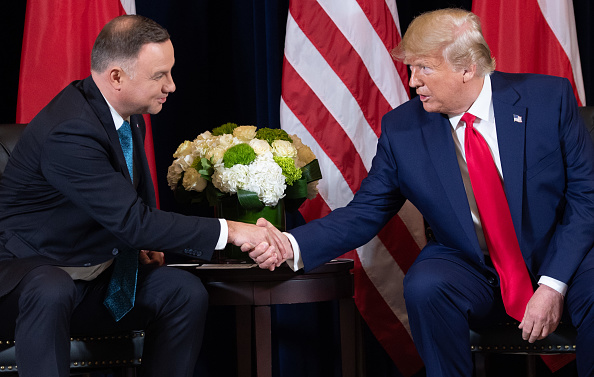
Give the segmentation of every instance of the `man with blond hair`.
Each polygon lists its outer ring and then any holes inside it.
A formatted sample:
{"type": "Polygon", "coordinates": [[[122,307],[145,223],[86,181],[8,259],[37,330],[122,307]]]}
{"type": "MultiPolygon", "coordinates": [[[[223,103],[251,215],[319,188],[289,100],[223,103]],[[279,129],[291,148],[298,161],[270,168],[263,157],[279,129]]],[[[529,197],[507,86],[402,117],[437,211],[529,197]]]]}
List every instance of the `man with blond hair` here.
{"type": "MultiPolygon", "coordinates": [[[[421,15],[412,22],[393,56],[411,67],[410,85],[419,95],[383,116],[381,136],[371,170],[351,202],[325,217],[291,231],[293,253],[285,256],[294,267],[308,270],[367,242],[395,215],[408,198],[420,211],[430,226],[433,235],[405,276],[404,293],[413,338],[426,367],[427,376],[472,376],[469,329],[491,324],[507,314],[521,321],[517,335],[530,342],[543,338],[555,330],[563,314],[578,328],[577,363],[580,376],[594,376],[593,330],[594,235],[594,147],[581,118],[569,80],[551,76],[494,72],[495,62],[483,37],[478,16],[464,10],[444,9],[421,15]]],[[[263,267],[269,267],[277,258],[270,253],[259,250],[249,253],[263,267]]]]}

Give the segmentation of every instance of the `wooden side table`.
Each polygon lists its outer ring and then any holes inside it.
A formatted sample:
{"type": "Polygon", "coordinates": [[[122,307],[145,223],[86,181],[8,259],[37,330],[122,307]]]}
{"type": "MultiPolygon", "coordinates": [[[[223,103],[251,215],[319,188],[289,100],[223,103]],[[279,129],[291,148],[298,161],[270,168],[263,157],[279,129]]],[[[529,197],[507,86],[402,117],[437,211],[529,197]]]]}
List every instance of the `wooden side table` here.
{"type": "Polygon", "coordinates": [[[343,377],[355,377],[355,323],[356,313],[353,298],[354,291],[351,270],[354,264],[352,260],[345,259],[332,261],[308,273],[302,271],[294,272],[284,264],[273,271],[263,270],[254,265],[236,265],[212,264],[179,266],[193,272],[202,279],[209,293],[211,305],[235,305],[237,334],[237,349],[238,377],[251,376],[252,362],[256,362],[257,377],[272,377],[271,317],[271,305],[320,302],[324,301],[339,300],[342,367],[343,377]],[[252,345],[255,345],[255,355],[252,361],[252,345]]]}

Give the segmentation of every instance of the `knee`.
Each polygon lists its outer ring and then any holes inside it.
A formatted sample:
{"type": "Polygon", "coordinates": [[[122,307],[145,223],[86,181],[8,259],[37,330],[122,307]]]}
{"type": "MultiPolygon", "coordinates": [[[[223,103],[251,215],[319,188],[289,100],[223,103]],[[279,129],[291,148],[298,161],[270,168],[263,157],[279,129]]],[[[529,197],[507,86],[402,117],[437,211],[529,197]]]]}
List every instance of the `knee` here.
{"type": "Polygon", "coordinates": [[[27,308],[35,306],[42,306],[45,311],[51,311],[52,308],[72,310],[76,297],[76,287],[71,277],[64,271],[57,267],[51,266],[41,266],[28,273],[23,279],[20,284],[20,290],[19,305],[20,311],[26,311],[27,308]]]}
{"type": "Polygon", "coordinates": [[[447,278],[434,269],[428,268],[421,263],[411,267],[405,276],[403,283],[404,295],[407,308],[415,307],[420,308],[428,304],[437,302],[444,298],[447,294],[447,288],[450,284],[447,278]]]}

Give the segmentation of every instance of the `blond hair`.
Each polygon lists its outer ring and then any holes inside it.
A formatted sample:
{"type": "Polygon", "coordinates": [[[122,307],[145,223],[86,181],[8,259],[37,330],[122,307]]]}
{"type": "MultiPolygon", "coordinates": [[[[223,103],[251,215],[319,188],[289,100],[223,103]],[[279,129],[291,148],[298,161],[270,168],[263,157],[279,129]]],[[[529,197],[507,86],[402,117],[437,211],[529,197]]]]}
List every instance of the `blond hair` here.
{"type": "Polygon", "coordinates": [[[473,13],[460,9],[449,8],[437,10],[425,13],[415,18],[409,26],[401,42],[391,53],[396,60],[405,61],[411,58],[434,57],[441,54],[445,60],[451,64],[456,71],[463,70],[474,64],[477,66],[477,75],[481,77],[495,71],[495,60],[492,56],[489,48],[482,34],[480,19],[473,13]]]}

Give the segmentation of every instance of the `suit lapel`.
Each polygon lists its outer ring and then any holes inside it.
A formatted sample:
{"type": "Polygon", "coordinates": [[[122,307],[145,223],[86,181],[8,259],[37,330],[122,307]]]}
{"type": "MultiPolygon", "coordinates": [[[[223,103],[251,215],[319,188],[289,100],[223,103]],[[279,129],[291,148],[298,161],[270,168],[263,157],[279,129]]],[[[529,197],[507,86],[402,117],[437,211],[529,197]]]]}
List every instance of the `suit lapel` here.
{"type": "Polygon", "coordinates": [[[525,135],[527,109],[516,104],[519,99],[518,93],[495,73],[492,75],[493,95],[493,103],[500,157],[504,181],[504,187],[514,226],[518,240],[521,240],[522,204],[524,181],[525,135]]]}
{"type": "Polygon", "coordinates": [[[119,141],[119,137],[108,106],[103,96],[90,76],[83,80],[83,90],[88,102],[102,125],[103,126],[108,137],[112,148],[116,156],[117,161],[121,170],[128,180],[132,181],[130,174],[127,169],[126,161],[119,141]]]}
{"type": "Polygon", "coordinates": [[[437,174],[447,196],[450,204],[460,224],[460,227],[473,246],[473,250],[479,252],[480,248],[472,220],[469,206],[457,159],[453,137],[450,130],[451,126],[446,116],[435,114],[429,115],[428,113],[427,121],[423,122],[422,129],[430,157],[436,169],[437,174]]]}

